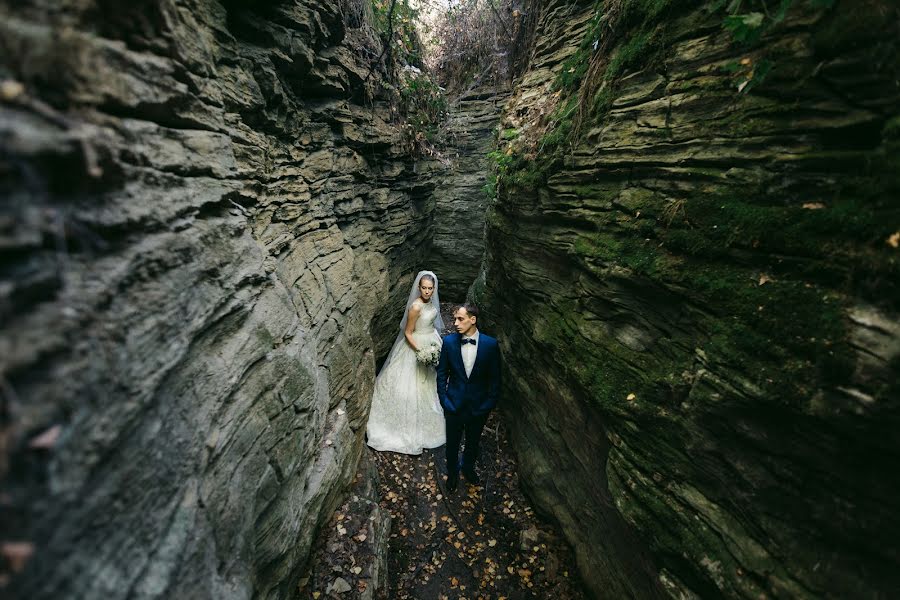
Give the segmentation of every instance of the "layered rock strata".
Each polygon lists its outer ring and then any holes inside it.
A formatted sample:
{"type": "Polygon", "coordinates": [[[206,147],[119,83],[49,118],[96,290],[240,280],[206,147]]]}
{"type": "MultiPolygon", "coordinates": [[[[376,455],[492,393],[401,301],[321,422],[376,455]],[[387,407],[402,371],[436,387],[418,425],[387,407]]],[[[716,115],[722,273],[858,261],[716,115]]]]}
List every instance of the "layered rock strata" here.
{"type": "Polygon", "coordinates": [[[4,198],[0,223],[0,368],[2,395],[3,540],[34,543],[36,552],[6,590],[24,598],[279,598],[295,590],[315,532],[334,508],[356,470],[374,374],[374,356],[384,354],[430,234],[430,184],[396,145],[386,102],[366,99],[364,88],[381,88],[381,75],[368,69],[382,49],[345,24],[354,20],[351,3],[322,1],[253,3],[175,0],[124,4],[88,0],[62,3],[0,3],[2,102],[0,106],[0,177],[4,198]]]}
{"type": "Polygon", "coordinates": [[[511,143],[490,214],[484,271],[471,292],[484,308],[485,325],[500,335],[506,368],[504,410],[511,423],[524,485],[537,504],[559,521],[578,554],[580,571],[596,597],[888,598],[899,588],[895,539],[900,533],[894,501],[900,491],[892,471],[900,453],[896,435],[900,373],[900,179],[900,100],[897,8],[888,2],[793,3],[780,23],[761,11],[760,41],[738,43],[742,21],[723,26],[724,12],[710,12],[706,4],[663,2],[604,7],[545,2],[530,69],[517,84],[502,125],[524,133],[511,143]],[[597,92],[577,100],[588,83],[597,92]]]}
{"type": "Polygon", "coordinates": [[[446,300],[459,300],[464,298],[468,289],[478,274],[484,250],[484,231],[487,202],[490,196],[489,187],[490,164],[488,155],[496,138],[501,111],[509,92],[500,87],[473,90],[453,100],[446,129],[447,147],[442,149],[446,162],[435,170],[433,237],[428,263],[440,278],[441,297],[446,300]]]}

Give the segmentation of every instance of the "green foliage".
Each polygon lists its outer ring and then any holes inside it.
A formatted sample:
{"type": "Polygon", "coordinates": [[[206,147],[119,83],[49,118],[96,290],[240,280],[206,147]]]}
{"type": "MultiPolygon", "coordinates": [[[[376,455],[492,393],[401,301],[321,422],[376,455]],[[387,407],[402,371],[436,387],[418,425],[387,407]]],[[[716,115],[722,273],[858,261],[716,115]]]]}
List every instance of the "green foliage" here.
{"type": "Polygon", "coordinates": [[[400,89],[403,111],[408,122],[418,131],[433,133],[437,126],[445,120],[448,108],[446,97],[440,87],[427,76],[423,74],[416,75],[406,78],[400,89]]]}
{"type": "Polygon", "coordinates": [[[554,154],[557,149],[561,148],[569,138],[573,129],[573,114],[577,106],[577,99],[573,96],[566,102],[559,105],[551,115],[548,129],[541,139],[538,147],[538,151],[545,156],[554,154]]]}
{"type": "MultiPolygon", "coordinates": [[[[783,21],[796,0],[729,0],[720,0],[712,4],[712,12],[725,8],[727,14],[723,21],[723,28],[729,31],[735,43],[744,46],[756,45],[766,31],[783,21]]],[[[742,63],[733,62],[726,65],[725,70],[735,75],[735,86],[740,93],[746,93],[762,83],[775,65],[771,59],[763,58],[753,62],[746,58],[742,63]]],[[[807,0],[810,5],[821,5],[823,3],[807,0]]]]}
{"type": "Polygon", "coordinates": [[[511,186],[533,189],[541,184],[546,179],[548,166],[546,162],[538,163],[508,149],[506,152],[498,150],[490,152],[487,156],[491,163],[491,170],[493,178],[485,188],[485,192],[498,192],[511,186]]]}
{"type": "MultiPolygon", "coordinates": [[[[711,5],[711,11],[716,12],[723,9],[728,13],[723,22],[723,27],[730,32],[734,41],[740,44],[752,44],[758,42],[760,38],[767,30],[783,21],[797,0],[718,0],[711,5]]],[[[806,0],[806,4],[816,10],[827,9],[834,5],[834,0],[806,0]]]]}
{"type": "Polygon", "coordinates": [[[600,33],[603,23],[602,0],[595,5],[594,14],[586,33],[576,52],[564,62],[553,84],[553,90],[572,90],[577,89],[586,74],[590,64],[592,53],[598,48],[600,33]]]}
{"type": "Polygon", "coordinates": [[[730,31],[735,41],[740,42],[752,42],[757,40],[761,34],[765,16],[760,12],[745,13],[747,14],[730,15],[725,18],[723,25],[726,29],[730,31]]]}
{"type": "Polygon", "coordinates": [[[487,179],[487,183],[483,186],[482,190],[488,200],[492,200],[496,197],[497,185],[497,177],[495,173],[490,173],[487,179]]]}
{"type": "Polygon", "coordinates": [[[408,148],[415,154],[419,154],[439,141],[448,113],[448,104],[443,90],[428,76],[422,73],[411,72],[403,77],[400,86],[400,112],[405,121],[402,127],[408,148]]]}
{"type": "Polygon", "coordinates": [[[404,63],[421,66],[423,50],[417,29],[419,11],[411,6],[409,0],[372,0],[372,5],[374,17],[374,26],[384,43],[391,44],[392,48],[399,51],[399,59],[404,63]],[[392,2],[394,11],[391,13],[392,2]],[[389,34],[392,39],[388,39],[389,34]]]}

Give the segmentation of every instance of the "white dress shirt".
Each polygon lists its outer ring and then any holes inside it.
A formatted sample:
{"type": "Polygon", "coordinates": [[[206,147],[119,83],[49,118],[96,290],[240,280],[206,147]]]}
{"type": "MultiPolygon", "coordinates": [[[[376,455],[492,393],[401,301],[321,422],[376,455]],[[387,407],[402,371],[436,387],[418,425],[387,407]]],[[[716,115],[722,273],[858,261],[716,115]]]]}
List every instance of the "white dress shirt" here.
{"type": "Polygon", "coordinates": [[[470,377],[474,365],[477,354],[477,350],[479,338],[479,332],[476,330],[472,336],[463,336],[463,339],[474,339],[476,343],[474,345],[469,343],[462,344],[462,357],[467,377],[470,377]]]}

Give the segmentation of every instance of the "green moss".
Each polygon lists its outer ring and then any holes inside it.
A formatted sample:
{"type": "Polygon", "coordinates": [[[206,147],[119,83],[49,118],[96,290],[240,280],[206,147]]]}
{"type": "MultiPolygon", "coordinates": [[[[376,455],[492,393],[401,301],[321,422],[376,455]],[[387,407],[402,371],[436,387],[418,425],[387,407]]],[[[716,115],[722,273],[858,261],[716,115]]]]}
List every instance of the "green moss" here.
{"type": "MultiPolygon", "coordinates": [[[[658,282],[668,288],[680,289],[697,304],[709,307],[714,313],[702,319],[696,344],[705,348],[710,356],[723,357],[748,365],[757,385],[772,387],[773,392],[795,398],[803,395],[802,382],[819,381],[837,381],[847,376],[852,364],[851,353],[846,343],[846,324],[842,297],[823,285],[787,277],[761,276],[760,270],[724,262],[715,262],[702,255],[690,258],[674,255],[656,242],[627,237],[615,238],[608,233],[579,237],[572,246],[572,255],[587,261],[627,268],[635,274],[658,282]]],[[[650,388],[670,386],[673,367],[645,366],[650,378],[629,376],[619,381],[610,378],[610,367],[600,369],[595,377],[583,383],[599,397],[621,394],[627,386],[635,392],[636,381],[645,381],[650,388]]],[[[639,355],[622,357],[625,374],[642,359],[639,355]]],[[[599,362],[610,360],[605,355],[599,362]]]]}
{"type": "Polygon", "coordinates": [[[545,160],[541,161],[530,160],[517,153],[513,152],[509,149],[505,152],[498,150],[489,153],[488,158],[491,163],[492,178],[482,190],[487,194],[497,193],[505,187],[517,187],[535,189],[544,183],[551,167],[551,163],[545,160]]]}
{"type": "Polygon", "coordinates": [[[519,135],[519,130],[514,128],[504,129],[501,133],[501,139],[505,141],[510,141],[516,139],[519,135]]]}
{"type": "Polygon", "coordinates": [[[609,111],[616,97],[613,90],[613,86],[609,84],[603,84],[594,96],[592,103],[592,111],[595,116],[605,114],[609,111]]]}
{"type": "Polygon", "coordinates": [[[888,147],[896,149],[897,146],[900,145],[900,115],[896,115],[885,123],[883,130],[883,139],[888,147]]]}
{"type": "Polygon", "coordinates": [[[603,23],[603,4],[600,0],[594,7],[594,14],[589,24],[585,35],[576,52],[564,62],[553,84],[553,90],[566,90],[570,91],[576,89],[581,83],[588,70],[595,43],[599,38],[603,23]]]}
{"type": "Polygon", "coordinates": [[[608,236],[600,234],[596,234],[592,236],[581,236],[577,238],[573,245],[574,252],[582,257],[601,260],[605,262],[615,262],[622,254],[621,244],[608,236]]]}
{"type": "Polygon", "coordinates": [[[616,51],[605,72],[604,79],[608,81],[617,77],[623,73],[626,69],[632,68],[640,64],[647,56],[653,48],[653,32],[644,31],[636,34],[629,38],[627,42],[616,51]]]}
{"type": "Polygon", "coordinates": [[[551,154],[563,146],[570,137],[573,127],[571,119],[568,119],[557,124],[557,126],[543,136],[539,144],[539,148],[542,153],[551,154]]]}
{"type": "Polygon", "coordinates": [[[684,216],[664,237],[666,245],[671,250],[694,256],[728,256],[732,248],[752,248],[764,251],[798,255],[821,255],[826,250],[838,250],[838,245],[869,241],[880,232],[887,234],[887,224],[880,224],[878,214],[871,206],[853,198],[835,200],[831,205],[807,204],[812,207],[756,204],[749,198],[720,193],[692,198],[684,204],[684,216]]]}
{"type": "Polygon", "coordinates": [[[874,2],[859,2],[854,4],[852,8],[831,11],[814,32],[813,40],[816,50],[828,56],[836,55],[853,47],[875,31],[884,31],[885,23],[883,8],[874,2]]]}

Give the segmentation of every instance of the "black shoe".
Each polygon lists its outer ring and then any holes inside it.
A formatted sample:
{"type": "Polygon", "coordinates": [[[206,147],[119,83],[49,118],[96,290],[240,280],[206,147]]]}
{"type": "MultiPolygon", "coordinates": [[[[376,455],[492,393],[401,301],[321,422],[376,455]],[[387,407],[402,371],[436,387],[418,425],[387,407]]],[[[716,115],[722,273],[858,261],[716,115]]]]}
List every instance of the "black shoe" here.
{"type": "Polygon", "coordinates": [[[446,483],[446,488],[449,493],[455,492],[457,490],[459,478],[457,473],[453,475],[448,475],[446,483]]]}
{"type": "Polygon", "coordinates": [[[474,468],[463,468],[462,473],[465,478],[467,482],[473,485],[477,485],[481,482],[474,468]]]}

